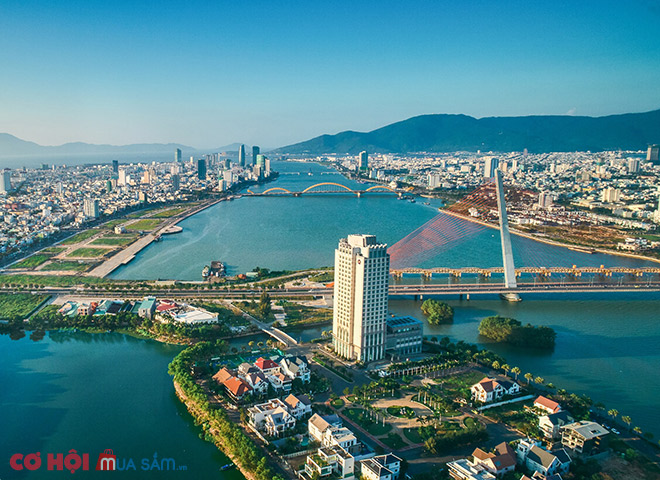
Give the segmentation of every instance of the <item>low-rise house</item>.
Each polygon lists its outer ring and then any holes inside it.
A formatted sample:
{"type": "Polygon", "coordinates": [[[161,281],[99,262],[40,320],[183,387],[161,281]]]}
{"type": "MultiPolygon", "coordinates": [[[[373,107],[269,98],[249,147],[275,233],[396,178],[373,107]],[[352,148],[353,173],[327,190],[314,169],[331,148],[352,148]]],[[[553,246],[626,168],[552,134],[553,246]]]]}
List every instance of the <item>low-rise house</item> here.
{"type": "Polygon", "coordinates": [[[251,388],[244,381],[237,377],[232,376],[223,382],[224,385],[230,397],[236,401],[241,401],[245,396],[251,392],[251,388]]]}
{"type": "Polygon", "coordinates": [[[262,372],[255,368],[256,371],[243,376],[239,375],[253,390],[256,394],[260,395],[264,395],[268,392],[268,388],[270,383],[266,378],[262,372]]]}
{"type": "Polygon", "coordinates": [[[372,458],[367,459],[360,462],[361,475],[368,480],[394,480],[398,479],[400,472],[401,459],[395,455],[390,453],[390,454],[376,456],[372,458]]]}
{"type": "Polygon", "coordinates": [[[543,396],[536,397],[536,399],[533,406],[538,409],[543,411],[549,414],[554,414],[560,412],[562,409],[558,403],[543,396]]]}
{"type": "Polygon", "coordinates": [[[500,400],[506,396],[512,396],[520,393],[520,387],[518,383],[509,379],[493,378],[486,377],[479,382],[471,387],[471,396],[473,400],[483,403],[488,403],[500,400]]]}
{"type": "Polygon", "coordinates": [[[278,436],[286,431],[295,427],[296,423],[296,419],[288,412],[286,408],[278,407],[264,418],[264,428],[267,434],[273,436],[278,436]]]}
{"type": "Polygon", "coordinates": [[[256,360],[254,365],[262,371],[267,377],[275,374],[280,372],[280,365],[268,358],[261,357],[256,360]]]}
{"type": "Polygon", "coordinates": [[[589,421],[581,421],[566,425],[561,429],[562,435],[562,445],[578,455],[591,456],[598,454],[606,450],[609,439],[609,431],[597,423],[589,421]]]}
{"type": "Polygon", "coordinates": [[[539,417],[539,428],[543,433],[546,438],[553,439],[561,438],[561,428],[562,427],[568,424],[574,423],[574,419],[568,411],[561,411],[559,412],[539,417]]]}
{"type": "Polygon", "coordinates": [[[306,395],[297,395],[289,394],[284,400],[284,404],[286,404],[290,413],[297,419],[300,419],[312,413],[311,401],[309,399],[306,395]]]}
{"type": "Polygon", "coordinates": [[[498,476],[515,470],[516,464],[516,454],[509,444],[503,442],[495,447],[495,453],[484,451],[477,447],[472,454],[472,464],[484,467],[488,471],[498,476]]]}
{"type": "Polygon", "coordinates": [[[320,443],[322,443],[326,431],[335,428],[339,428],[343,425],[341,419],[336,415],[321,416],[315,413],[308,421],[308,432],[311,439],[320,443]]]}
{"type": "Polygon", "coordinates": [[[481,466],[477,465],[475,466],[466,459],[460,459],[447,463],[448,472],[450,477],[455,480],[496,480],[497,477],[481,466]]]}
{"type": "Polygon", "coordinates": [[[276,390],[281,390],[285,392],[290,392],[292,387],[292,382],[291,378],[278,371],[275,374],[267,375],[267,379],[276,390]]]}
{"type": "Polygon", "coordinates": [[[536,445],[529,450],[525,459],[524,464],[528,469],[546,475],[560,474],[568,472],[571,461],[570,457],[564,449],[561,449],[550,452],[536,445]]]}
{"type": "Polygon", "coordinates": [[[225,385],[224,384],[224,382],[230,378],[234,376],[233,372],[226,368],[226,367],[222,367],[212,378],[219,384],[225,385]]]}
{"type": "Polygon", "coordinates": [[[355,477],[355,460],[352,455],[341,447],[336,446],[331,448],[326,447],[318,449],[316,454],[308,456],[305,465],[303,478],[313,479],[316,472],[322,478],[334,474],[339,478],[346,480],[353,480],[355,477]]]}
{"type": "Polygon", "coordinates": [[[531,478],[526,475],[524,475],[519,479],[522,480],[563,480],[560,474],[549,475],[545,475],[535,471],[531,478]]]}
{"type": "Polygon", "coordinates": [[[290,377],[292,380],[299,378],[304,383],[309,383],[311,380],[311,374],[306,356],[288,356],[281,359],[279,363],[283,373],[290,377]]]}
{"type": "Polygon", "coordinates": [[[156,298],[149,296],[144,298],[140,304],[137,311],[138,315],[143,318],[152,319],[156,308],[156,298]]]}

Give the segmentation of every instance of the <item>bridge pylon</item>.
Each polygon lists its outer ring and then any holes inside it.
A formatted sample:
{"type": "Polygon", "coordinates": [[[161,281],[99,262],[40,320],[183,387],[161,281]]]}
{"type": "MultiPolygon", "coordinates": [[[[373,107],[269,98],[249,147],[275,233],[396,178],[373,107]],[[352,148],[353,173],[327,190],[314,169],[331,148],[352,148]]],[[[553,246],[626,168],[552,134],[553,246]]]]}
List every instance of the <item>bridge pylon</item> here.
{"type": "MultiPolygon", "coordinates": [[[[517,284],[516,275],[512,249],[510,231],[509,231],[502,174],[500,170],[496,168],[495,172],[496,188],[496,193],[499,217],[501,242],[505,280],[505,287],[508,289],[517,289],[517,284]]],[[[502,298],[508,301],[521,301],[520,296],[514,292],[501,293],[502,298]]]]}

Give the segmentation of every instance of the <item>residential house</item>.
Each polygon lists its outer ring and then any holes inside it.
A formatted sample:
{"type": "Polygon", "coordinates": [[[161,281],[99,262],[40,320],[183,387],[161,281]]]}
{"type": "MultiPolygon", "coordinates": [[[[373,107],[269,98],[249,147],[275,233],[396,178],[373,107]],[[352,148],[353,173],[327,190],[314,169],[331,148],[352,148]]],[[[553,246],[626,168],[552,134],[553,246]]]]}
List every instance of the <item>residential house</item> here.
{"type": "Polygon", "coordinates": [[[306,356],[288,356],[281,359],[279,363],[283,373],[290,377],[294,381],[297,377],[304,383],[309,383],[311,380],[311,373],[306,356]]]}
{"type": "Polygon", "coordinates": [[[549,414],[554,414],[560,412],[562,409],[558,403],[543,396],[536,397],[536,399],[533,406],[538,409],[543,411],[549,414]]]}
{"type": "Polygon", "coordinates": [[[395,455],[390,453],[391,454],[381,455],[361,461],[360,464],[361,473],[362,477],[368,480],[394,480],[398,479],[400,473],[401,459],[395,455]]]}
{"type": "Polygon", "coordinates": [[[561,429],[562,435],[562,445],[578,455],[591,456],[598,454],[606,450],[609,438],[609,431],[597,423],[589,421],[581,421],[566,425],[561,429]]]}
{"type": "Polygon", "coordinates": [[[574,419],[568,411],[561,411],[559,412],[539,417],[539,428],[543,433],[546,438],[553,439],[560,438],[561,434],[561,427],[562,427],[568,424],[574,423],[574,419]]]}
{"type": "Polygon", "coordinates": [[[549,475],[545,475],[535,471],[531,478],[526,475],[524,475],[519,479],[522,480],[563,480],[560,474],[549,475]]]}
{"type": "Polygon", "coordinates": [[[289,394],[284,400],[284,402],[288,408],[289,412],[297,419],[300,419],[312,413],[311,402],[306,395],[297,395],[289,394]]]}
{"type": "Polygon", "coordinates": [[[243,376],[239,374],[239,377],[243,379],[258,395],[264,395],[268,392],[268,388],[270,383],[262,372],[255,368],[256,371],[247,374],[243,376]]]}
{"type": "Polygon", "coordinates": [[[336,415],[321,416],[315,413],[308,421],[308,432],[312,440],[322,443],[326,431],[335,428],[339,428],[343,425],[341,419],[336,415]]]}
{"type": "Polygon", "coordinates": [[[232,376],[223,382],[226,389],[231,398],[238,402],[242,400],[245,396],[251,392],[251,387],[244,382],[244,381],[237,377],[232,376]]]}
{"type": "Polygon", "coordinates": [[[508,472],[515,470],[516,464],[516,454],[509,444],[503,442],[495,447],[495,453],[482,451],[480,448],[475,449],[472,455],[473,458],[471,463],[477,466],[481,466],[490,472],[498,476],[502,475],[508,472]]]}
{"type": "Polygon", "coordinates": [[[523,463],[530,470],[546,475],[560,474],[567,473],[571,462],[569,455],[564,449],[561,449],[550,452],[536,445],[534,445],[528,452],[523,463]]]}
{"type": "Polygon", "coordinates": [[[308,456],[305,465],[303,478],[313,479],[316,473],[322,478],[334,474],[339,478],[346,480],[353,480],[355,477],[355,459],[351,454],[341,447],[336,446],[331,448],[325,447],[319,448],[316,454],[308,456]]]}
{"type": "Polygon", "coordinates": [[[281,368],[279,364],[268,358],[264,359],[262,356],[255,361],[254,365],[262,371],[266,377],[279,373],[281,368]]]}
{"type": "Polygon", "coordinates": [[[230,370],[225,367],[222,367],[212,378],[219,384],[225,385],[224,384],[224,382],[230,378],[234,376],[234,375],[230,370]]]}
{"type": "Polygon", "coordinates": [[[446,464],[448,471],[450,477],[455,480],[496,480],[497,477],[480,465],[474,465],[466,459],[459,459],[446,464]]]}
{"type": "Polygon", "coordinates": [[[473,400],[483,403],[488,403],[500,400],[505,396],[512,396],[520,393],[520,387],[518,383],[509,379],[493,378],[486,377],[479,382],[471,387],[471,396],[473,400]]]}
{"type": "Polygon", "coordinates": [[[270,375],[266,375],[268,380],[275,390],[281,390],[285,392],[290,392],[292,387],[292,382],[291,378],[284,374],[278,371],[270,375]]]}
{"type": "Polygon", "coordinates": [[[286,403],[276,397],[264,403],[258,404],[248,408],[249,423],[254,427],[259,430],[265,431],[269,435],[274,436],[278,436],[287,430],[295,427],[296,423],[296,417],[291,414],[286,403]]]}

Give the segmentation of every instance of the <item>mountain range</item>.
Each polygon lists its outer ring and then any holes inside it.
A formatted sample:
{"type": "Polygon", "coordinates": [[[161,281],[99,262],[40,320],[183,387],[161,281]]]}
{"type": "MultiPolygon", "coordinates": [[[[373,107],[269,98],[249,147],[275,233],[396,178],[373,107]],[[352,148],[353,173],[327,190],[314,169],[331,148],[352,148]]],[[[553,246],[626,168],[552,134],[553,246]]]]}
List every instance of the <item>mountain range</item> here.
{"type": "Polygon", "coordinates": [[[277,149],[276,153],[303,154],[355,154],[365,150],[369,152],[382,153],[480,151],[506,152],[527,150],[531,153],[578,151],[633,150],[644,150],[649,143],[660,143],[660,109],[643,113],[632,113],[599,117],[561,115],[557,116],[488,117],[478,119],[465,115],[441,114],[422,115],[388,125],[369,132],[346,131],[333,135],[322,135],[309,140],[277,149]]]}
{"type": "Polygon", "coordinates": [[[198,152],[233,152],[238,150],[240,143],[234,143],[213,149],[199,150],[190,146],[174,143],[163,144],[159,143],[122,145],[94,144],[79,142],[68,143],[57,146],[45,146],[29,141],[23,140],[7,133],[0,133],[0,157],[7,156],[36,155],[52,156],[71,155],[94,155],[115,154],[119,155],[134,154],[151,154],[166,153],[172,157],[176,148],[189,153],[198,152]]]}

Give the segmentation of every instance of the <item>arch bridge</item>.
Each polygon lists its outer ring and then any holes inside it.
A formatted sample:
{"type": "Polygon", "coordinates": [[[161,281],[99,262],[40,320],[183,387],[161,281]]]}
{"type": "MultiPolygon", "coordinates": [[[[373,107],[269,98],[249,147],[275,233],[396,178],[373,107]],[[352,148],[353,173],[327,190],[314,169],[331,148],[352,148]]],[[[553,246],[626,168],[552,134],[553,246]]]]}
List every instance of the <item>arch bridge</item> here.
{"type": "Polygon", "coordinates": [[[402,197],[404,193],[385,185],[373,185],[363,190],[357,190],[336,182],[322,182],[310,186],[301,191],[294,191],[281,187],[274,187],[258,193],[251,190],[246,191],[251,195],[258,196],[266,196],[289,195],[294,196],[324,194],[341,194],[348,193],[353,194],[359,197],[366,193],[392,193],[402,197]]]}

